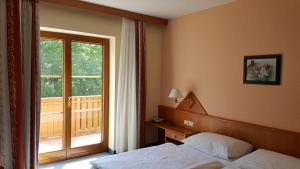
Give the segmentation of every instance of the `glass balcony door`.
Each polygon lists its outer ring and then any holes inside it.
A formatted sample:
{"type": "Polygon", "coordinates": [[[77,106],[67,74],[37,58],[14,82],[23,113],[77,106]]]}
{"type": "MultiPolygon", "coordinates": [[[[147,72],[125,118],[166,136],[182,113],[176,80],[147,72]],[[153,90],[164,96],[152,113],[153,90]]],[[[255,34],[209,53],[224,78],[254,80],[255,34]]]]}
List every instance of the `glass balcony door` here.
{"type": "Polygon", "coordinates": [[[105,113],[105,109],[108,105],[108,99],[104,97],[108,95],[108,81],[107,79],[108,73],[106,65],[108,65],[108,61],[105,56],[108,52],[106,47],[107,43],[100,43],[96,39],[78,36],[73,38],[70,42],[71,52],[71,91],[69,100],[71,103],[70,109],[71,114],[70,149],[70,154],[86,153],[86,151],[92,152],[101,149],[102,151],[107,149],[108,133],[108,117],[105,113]]]}
{"type": "Polygon", "coordinates": [[[102,69],[102,45],[83,42],[73,41],[71,42],[72,62],[72,95],[70,99],[72,105],[71,108],[72,115],[71,128],[71,148],[79,147],[101,143],[103,141],[102,137],[103,129],[103,102],[102,95],[103,91],[102,82],[102,78],[103,74],[102,69]]]}
{"type": "Polygon", "coordinates": [[[108,79],[108,50],[108,40],[106,39],[47,32],[41,32],[41,42],[40,46],[41,60],[41,89],[42,94],[41,103],[40,140],[39,150],[40,158],[40,163],[47,163],[100,152],[106,151],[108,142],[108,79]]]}

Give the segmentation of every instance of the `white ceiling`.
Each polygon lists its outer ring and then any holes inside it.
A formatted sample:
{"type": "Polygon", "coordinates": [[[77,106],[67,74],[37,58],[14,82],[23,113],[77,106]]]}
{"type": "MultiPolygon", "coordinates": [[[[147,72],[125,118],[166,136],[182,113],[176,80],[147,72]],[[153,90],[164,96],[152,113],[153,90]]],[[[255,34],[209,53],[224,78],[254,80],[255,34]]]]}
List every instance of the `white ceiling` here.
{"type": "Polygon", "coordinates": [[[192,13],[210,8],[232,2],[233,0],[81,0],[84,1],[102,5],[116,8],[134,12],[149,15],[168,19],[177,17],[192,13]]]}

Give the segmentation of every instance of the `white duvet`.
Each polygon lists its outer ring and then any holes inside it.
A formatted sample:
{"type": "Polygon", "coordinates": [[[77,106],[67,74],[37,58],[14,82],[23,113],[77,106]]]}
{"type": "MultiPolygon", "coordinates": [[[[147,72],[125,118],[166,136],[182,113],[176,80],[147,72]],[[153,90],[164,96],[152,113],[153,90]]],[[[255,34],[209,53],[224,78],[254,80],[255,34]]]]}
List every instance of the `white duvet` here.
{"type": "Polygon", "coordinates": [[[234,162],[229,166],[223,169],[300,169],[300,159],[285,155],[270,151],[261,149],[260,149],[241,158],[234,162]]]}
{"type": "Polygon", "coordinates": [[[173,144],[169,143],[165,143],[165,144],[157,146],[145,148],[118,154],[116,155],[108,156],[97,159],[90,163],[95,167],[101,169],[220,169],[224,167],[224,165],[215,159],[196,150],[187,146],[177,146],[173,144]]]}

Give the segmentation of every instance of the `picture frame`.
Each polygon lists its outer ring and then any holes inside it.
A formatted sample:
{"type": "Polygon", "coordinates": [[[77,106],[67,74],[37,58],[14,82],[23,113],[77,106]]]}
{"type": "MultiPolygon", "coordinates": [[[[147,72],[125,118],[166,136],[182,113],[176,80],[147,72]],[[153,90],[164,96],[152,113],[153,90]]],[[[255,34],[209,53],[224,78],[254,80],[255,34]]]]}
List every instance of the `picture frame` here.
{"type": "Polygon", "coordinates": [[[282,55],[280,54],[274,54],[270,55],[262,55],[248,56],[244,56],[244,73],[243,80],[244,84],[251,84],[272,85],[280,85],[281,81],[281,67],[282,55]]]}

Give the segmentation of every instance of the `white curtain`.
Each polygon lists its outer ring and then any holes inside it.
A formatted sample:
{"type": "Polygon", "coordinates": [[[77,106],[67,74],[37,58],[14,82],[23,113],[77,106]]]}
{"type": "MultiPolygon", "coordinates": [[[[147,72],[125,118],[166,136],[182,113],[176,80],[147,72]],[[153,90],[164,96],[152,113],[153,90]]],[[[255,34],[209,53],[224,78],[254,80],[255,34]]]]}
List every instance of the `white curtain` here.
{"type": "Polygon", "coordinates": [[[25,165],[26,169],[33,168],[29,166],[34,165],[37,169],[38,163],[38,157],[39,135],[39,126],[40,120],[39,116],[40,108],[40,84],[39,57],[39,31],[38,16],[32,17],[34,10],[37,15],[38,10],[32,8],[32,0],[25,0],[21,5],[21,32],[22,42],[23,78],[23,94],[24,126],[24,131],[25,165]],[[32,103],[31,97],[32,93],[32,75],[36,78],[35,92],[35,101],[34,105],[35,117],[33,120],[31,115],[32,103]],[[36,29],[36,35],[37,39],[35,44],[34,44],[35,40],[33,38],[32,29],[36,29]],[[35,17],[36,21],[36,25],[32,25],[32,21],[35,17]],[[30,146],[32,143],[36,147],[33,151],[30,146]],[[34,59],[36,63],[35,69],[31,69],[35,66],[32,65],[34,59]],[[31,134],[36,134],[33,141],[30,137],[32,137],[31,134]],[[36,58],[32,58],[33,53],[31,52],[35,52],[36,58]],[[36,46],[36,50],[32,50],[32,45],[36,46]],[[35,132],[31,133],[32,127],[33,125],[35,132]],[[31,159],[34,159],[34,164],[32,164],[31,159]],[[35,153],[30,152],[35,151],[35,153]],[[31,156],[34,155],[34,157],[31,156]]]}
{"type": "Polygon", "coordinates": [[[6,1],[2,0],[0,2],[0,125],[0,160],[0,166],[2,166],[6,168],[12,168],[12,160],[11,162],[12,157],[11,146],[6,146],[11,144],[11,134],[9,106],[8,79],[7,55],[6,51],[7,47],[6,42],[6,1]]]}
{"type": "Polygon", "coordinates": [[[118,153],[130,150],[137,149],[137,130],[138,126],[137,115],[136,80],[136,56],[135,25],[135,21],[123,18],[122,28],[120,57],[119,66],[117,94],[116,105],[116,152],[118,153]]]}

